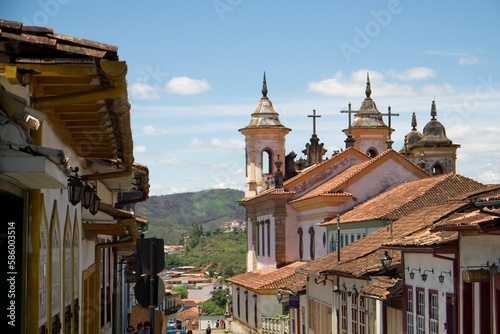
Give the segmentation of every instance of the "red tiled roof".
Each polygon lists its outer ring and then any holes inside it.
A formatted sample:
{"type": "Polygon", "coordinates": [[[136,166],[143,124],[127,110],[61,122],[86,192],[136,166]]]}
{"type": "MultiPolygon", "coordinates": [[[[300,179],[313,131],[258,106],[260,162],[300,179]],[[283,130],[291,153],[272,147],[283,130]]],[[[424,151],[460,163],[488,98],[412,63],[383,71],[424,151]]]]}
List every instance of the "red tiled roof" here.
{"type": "MultiPolygon", "coordinates": [[[[360,163],[350,167],[337,175],[331,179],[323,183],[314,189],[310,191],[306,194],[300,197],[295,199],[290,203],[302,200],[308,198],[319,196],[326,196],[331,195],[337,193],[342,193],[340,188],[350,180],[357,175],[370,169],[370,167],[386,159],[387,156],[397,156],[402,157],[398,153],[391,149],[389,149],[369,160],[360,163]]],[[[409,162],[405,157],[404,159],[409,162]]]]}
{"type": "MultiPolygon", "coordinates": [[[[448,173],[439,176],[406,182],[371,199],[363,203],[356,206],[351,210],[341,215],[340,218],[341,224],[353,222],[375,220],[396,220],[401,218],[422,207],[442,202],[448,199],[481,189],[485,189],[488,186],[458,174],[452,173],[448,173]]],[[[320,226],[324,226],[337,224],[337,218],[323,223],[320,226]]]]}
{"type": "Polygon", "coordinates": [[[252,271],[228,278],[228,282],[253,290],[276,289],[293,286],[300,283],[302,281],[305,286],[305,276],[295,272],[295,269],[305,263],[298,261],[278,269],[270,268],[265,268],[252,271]]]}
{"type": "Polygon", "coordinates": [[[354,147],[351,147],[335,155],[330,158],[310,167],[284,182],[284,186],[296,181],[298,179],[306,177],[309,174],[313,172],[327,164],[333,164],[339,161],[352,154],[355,154],[360,157],[366,157],[367,160],[370,159],[369,157],[354,147]]]}
{"type": "Polygon", "coordinates": [[[369,284],[362,289],[363,293],[369,296],[378,297],[385,300],[388,295],[392,295],[392,291],[396,290],[401,287],[402,282],[401,279],[396,279],[385,276],[376,276],[373,282],[369,284]]]}
{"type": "MultiPolygon", "coordinates": [[[[315,260],[309,262],[297,269],[298,272],[325,273],[339,273],[349,275],[358,276],[383,270],[380,260],[385,251],[380,247],[384,244],[391,241],[391,229],[392,231],[392,241],[396,238],[401,238],[414,232],[429,226],[443,217],[465,206],[465,202],[446,202],[446,203],[424,207],[416,211],[411,214],[392,223],[392,229],[388,226],[378,230],[355,242],[344,247],[340,251],[341,261],[337,263],[337,252],[333,252],[315,260]]],[[[391,255],[393,259],[392,264],[399,264],[401,260],[399,250],[394,250],[391,255]]]]}
{"type": "Polygon", "coordinates": [[[451,235],[444,237],[441,232],[431,232],[431,227],[429,227],[411,234],[399,239],[383,244],[384,246],[399,247],[428,247],[439,246],[456,243],[458,240],[458,233],[454,233],[451,235]]]}
{"type": "Polygon", "coordinates": [[[273,188],[266,190],[255,196],[251,198],[245,198],[240,201],[241,202],[249,201],[258,198],[269,195],[294,195],[297,193],[292,189],[294,189],[293,185],[299,184],[301,179],[311,179],[311,174],[316,172],[317,173],[331,165],[334,165],[339,162],[348,158],[349,156],[354,155],[359,159],[363,158],[369,160],[370,158],[355,148],[351,147],[332,157],[308,168],[295,176],[285,181],[283,185],[284,189],[277,189],[273,188]]]}
{"type": "MultiPolygon", "coordinates": [[[[432,227],[432,231],[445,230],[455,230],[464,229],[470,228],[475,229],[477,225],[493,222],[496,220],[500,220],[499,217],[489,214],[480,211],[480,210],[476,210],[472,212],[461,213],[457,213],[440,221],[432,227]]],[[[500,209],[494,209],[489,211],[490,212],[496,214],[500,214],[500,209]]]]}
{"type": "Polygon", "coordinates": [[[197,307],[191,307],[187,309],[176,314],[176,320],[181,321],[185,321],[189,319],[198,319],[199,313],[199,311],[197,307]]]}

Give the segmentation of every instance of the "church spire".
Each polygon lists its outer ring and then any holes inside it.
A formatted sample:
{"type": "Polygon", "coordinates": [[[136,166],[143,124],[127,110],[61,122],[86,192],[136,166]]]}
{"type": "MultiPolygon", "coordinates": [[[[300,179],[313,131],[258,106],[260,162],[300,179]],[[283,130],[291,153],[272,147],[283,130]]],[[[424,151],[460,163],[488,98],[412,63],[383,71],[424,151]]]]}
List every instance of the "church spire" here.
{"type": "Polygon", "coordinates": [[[416,116],[415,112],[413,112],[412,116],[411,127],[412,125],[412,130],[416,130],[417,124],[416,116]]]}
{"type": "Polygon", "coordinates": [[[435,101],[432,101],[431,110],[431,112],[432,120],[436,120],[437,112],[435,101]]]}
{"type": "Polygon", "coordinates": [[[264,70],[263,82],[262,93],[264,98],[267,97],[268,90],[267,87],[266,78],[266,74],[264,70]]]}
{"type": "Polygon", "coordinates": [[[367,80],[365,92],[367,98],[370,98],[371,92],[372,94],[371,88],[369,76],[369,72],[367,72],[367,80]]]}

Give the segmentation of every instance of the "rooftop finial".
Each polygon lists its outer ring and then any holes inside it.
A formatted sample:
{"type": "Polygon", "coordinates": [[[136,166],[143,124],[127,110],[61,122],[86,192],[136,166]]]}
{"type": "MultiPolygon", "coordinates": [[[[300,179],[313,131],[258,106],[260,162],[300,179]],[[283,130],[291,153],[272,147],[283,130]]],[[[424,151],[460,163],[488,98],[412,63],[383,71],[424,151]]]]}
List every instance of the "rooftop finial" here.
{"type": "Polygon", "coordinates": [[[369,72],[367,72],[367,80],[365,93],[367,98],[370,98],[371,92],[372,92],[371,89],[370,81],[369,76],[369,72]]]}
{"type": "Polygon", "coordinates": [[[436,120],[437,112],[435,101],[432,101],[431,112],[432,120],[436,120]]]}
{"type": "Polygon", "coordinates": [[[263,97],[267,97],[268,90],[267,87],[266,78],[266,74],[264,70],[263,84],[262,91],[263,97]]]}
{"type": "Polygon", "coordinates": [[[413,112],[412,116],[411,127],[412,125],[412,130],[416,130],[417,124],[416,116],[415,112],[413,112]]]}

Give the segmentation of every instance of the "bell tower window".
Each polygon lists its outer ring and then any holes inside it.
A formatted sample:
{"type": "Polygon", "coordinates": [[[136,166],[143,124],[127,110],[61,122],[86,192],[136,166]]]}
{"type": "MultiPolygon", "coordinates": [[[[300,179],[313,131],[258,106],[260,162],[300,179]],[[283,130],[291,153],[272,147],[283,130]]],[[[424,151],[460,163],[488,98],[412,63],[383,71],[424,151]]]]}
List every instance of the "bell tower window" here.
{"type": "Polygon", "coordinates": [[[443,167],[439,164],[435,164],[432,168],[432,175],[439,175],[443,174],[443,167]]]}
{"type": "Polygon", "coordinates": [[[264,150],[262,153],[262,168],[263,174],[272,174],[272,169],[271,152],[267,150],[264,150]]]}
{"type": "Polygon", "coordinates": [[[378,155],[378,153],[376,149],[375,148],[371,148],[365,153],[371,158],[372,158],[378,155]]]}

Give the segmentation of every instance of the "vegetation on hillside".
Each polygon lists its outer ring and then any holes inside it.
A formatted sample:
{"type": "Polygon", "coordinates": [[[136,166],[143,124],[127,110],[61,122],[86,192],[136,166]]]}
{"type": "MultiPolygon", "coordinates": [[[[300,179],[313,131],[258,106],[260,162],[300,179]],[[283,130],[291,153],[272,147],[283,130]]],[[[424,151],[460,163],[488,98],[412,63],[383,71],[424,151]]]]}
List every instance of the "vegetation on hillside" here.
{"type": "Polygon", "coordinates": [[[211,276],[221,276],[225,278],[237,275],[245,272],[246,268],[246,236],[244,231],[236,231],[228,233],[223,233],[206,236],[201,237],[198,243],[193,248],[189,248],[185,254],[181,255],[170,254],[166,255],[166,269],[189,265],[196,267],[201,267],[207,264],[210,264],[208,271],[211,276]]]}
{"type": "Polygon", "coordinates": [[[198,223],[207,232],[218,229],[223,223],[235,220],[244,220],[244,209],[236,202],[244,197],[244,192],[232,189],[213,189],[190,193],[185,193],[157,196],[152,196],[144,202],[138,203],[135,208],[137,214],[148,218],[148,228],[147,237],[154,237],[164,239],[165,245],[182,245],[184,241],[183,239],[189,232],[193,223],[198,223]]]}
{"type": "Polygon", "coordinates": [[[227,301],[226,296],[226,290],[222,289],[216,289],[211,292],[211,298],[208,300],[202,303],[201,312],[202,310],[202,315],[224,315],[226,310],[226,305],[227,301]]]}

